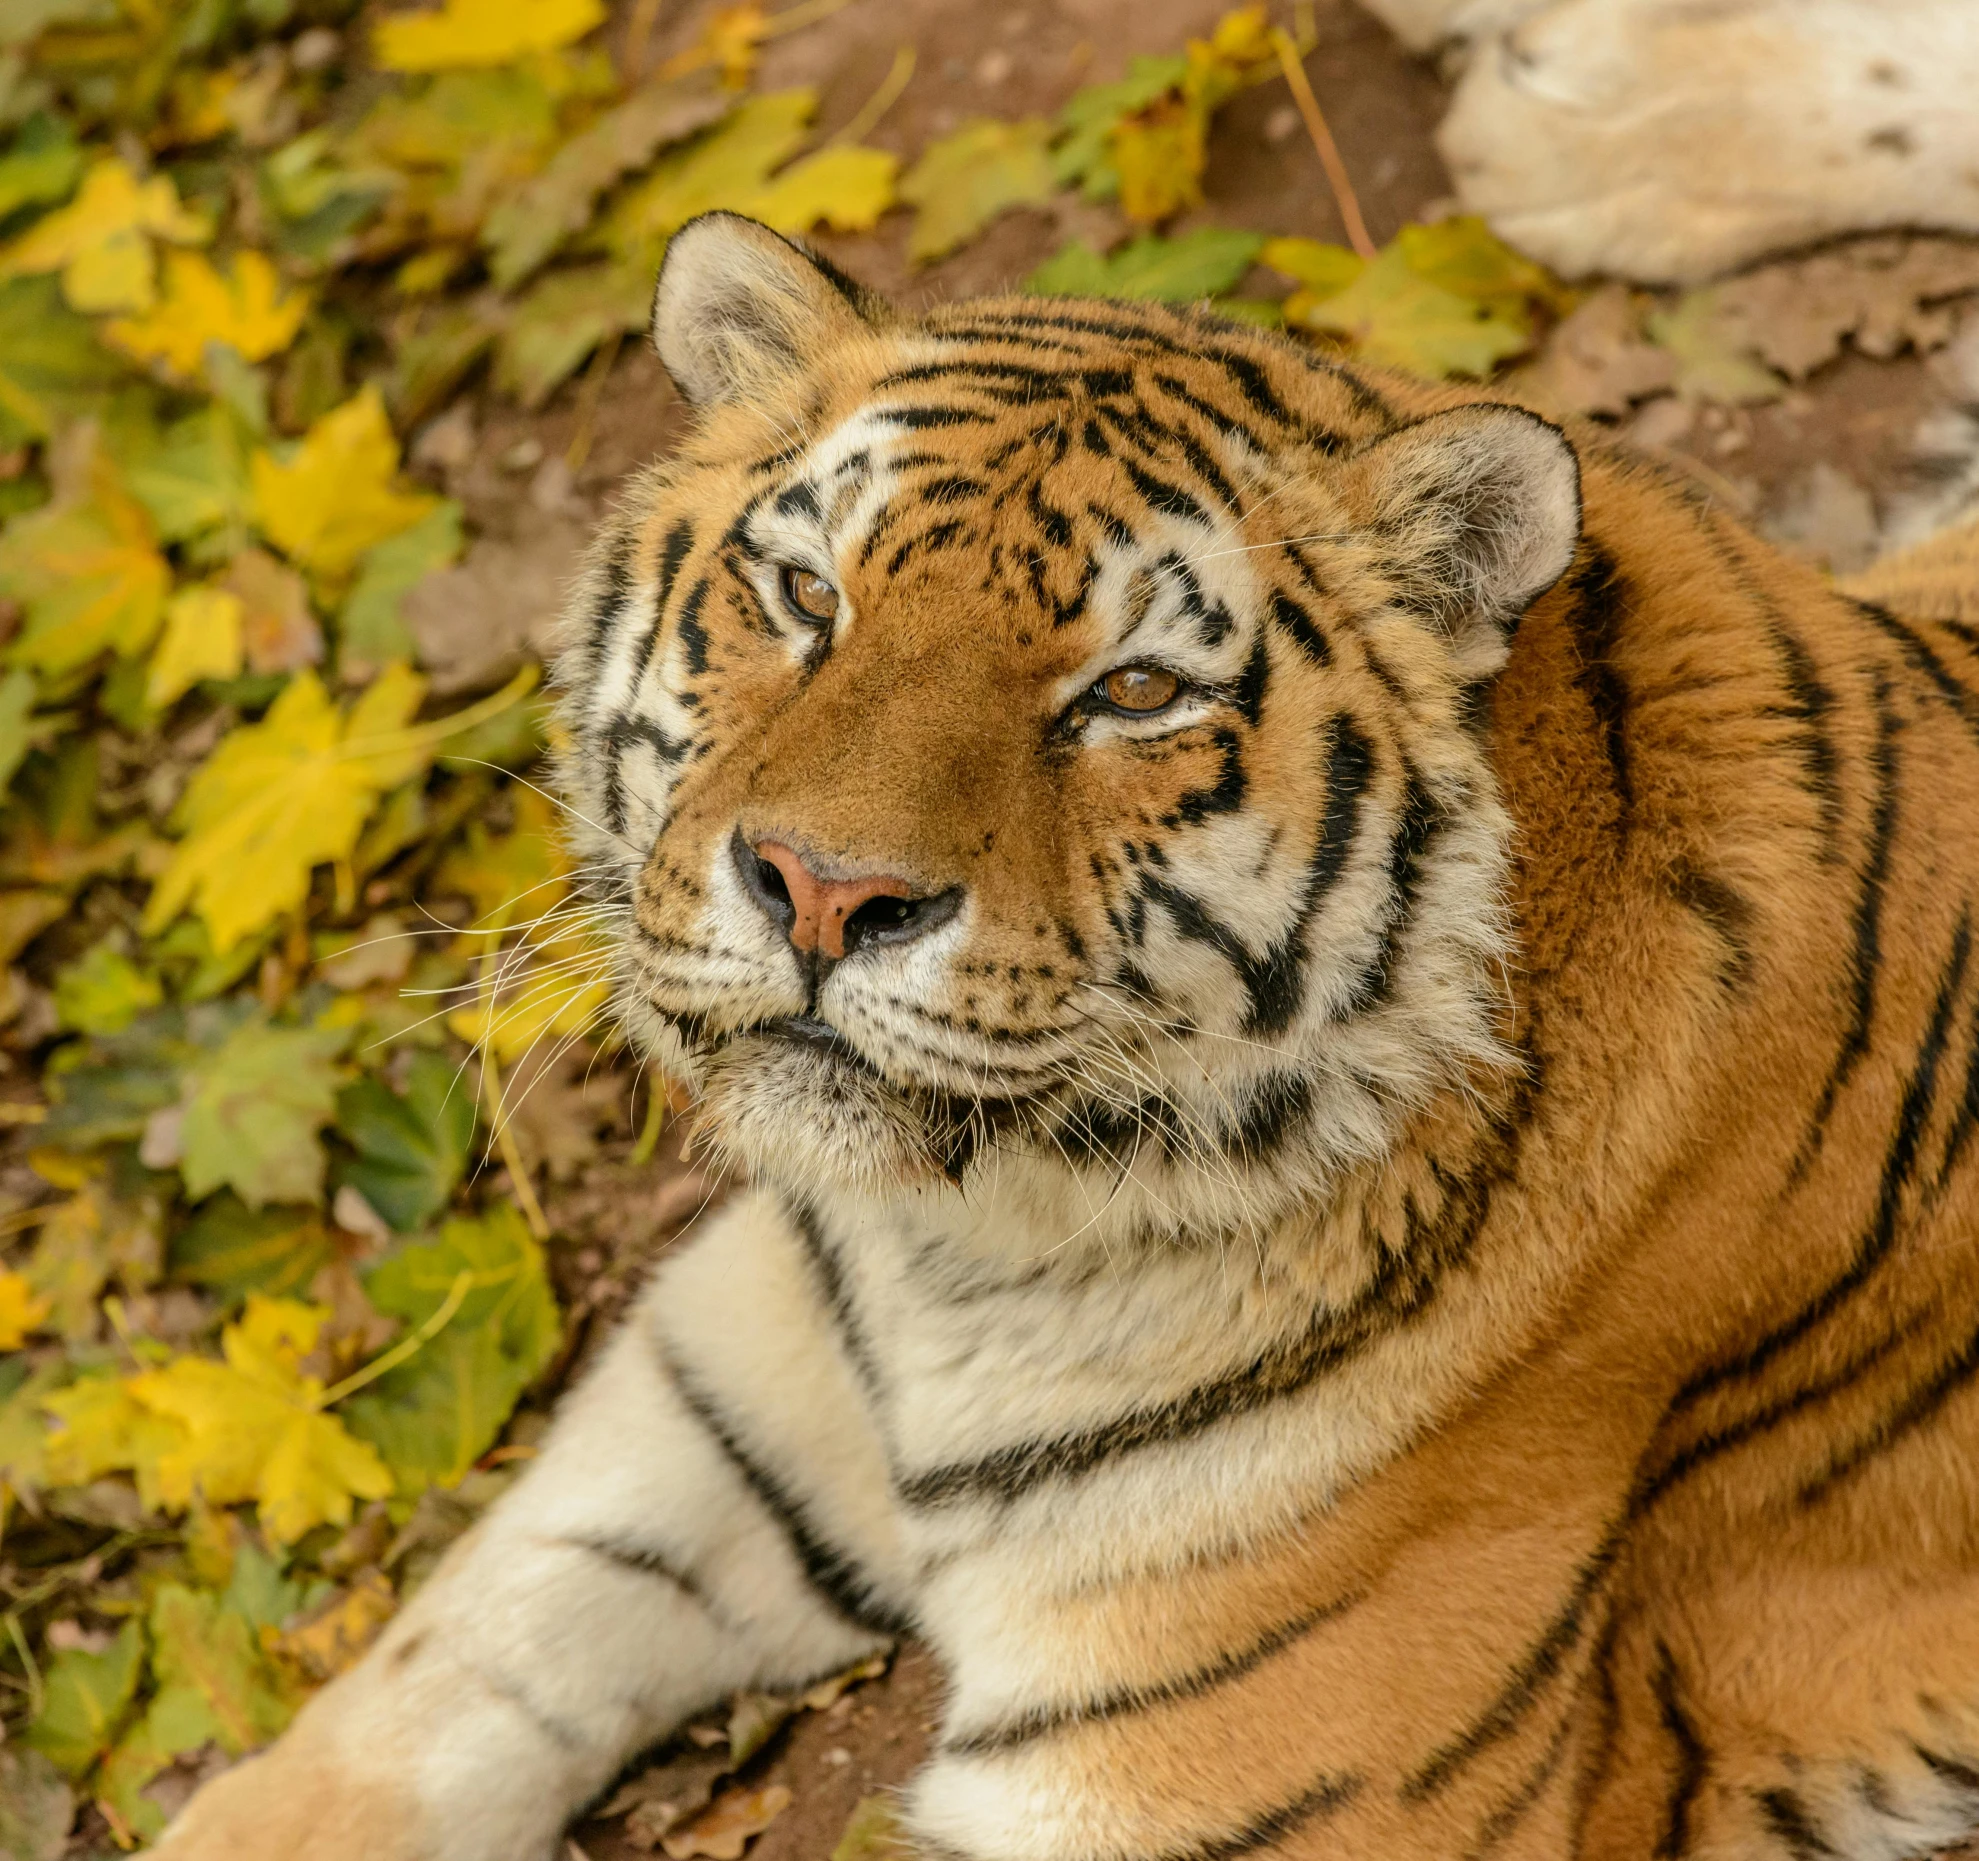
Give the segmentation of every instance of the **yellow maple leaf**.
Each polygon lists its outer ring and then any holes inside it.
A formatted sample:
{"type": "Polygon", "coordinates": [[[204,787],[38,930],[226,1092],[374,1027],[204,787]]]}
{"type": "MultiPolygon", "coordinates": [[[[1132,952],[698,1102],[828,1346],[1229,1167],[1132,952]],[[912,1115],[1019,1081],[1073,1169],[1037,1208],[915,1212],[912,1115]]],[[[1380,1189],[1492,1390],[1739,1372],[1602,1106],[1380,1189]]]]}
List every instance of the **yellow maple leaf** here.
{"type": "Polygon", "coordinates": [[[447,0],[439,10],[406,13],[379,21],[373,34],[374,60],[383,69],[408,73],[506,65],[529,53],[553,51],[586,35],[605,19],[603,0],[447,0]]]}
{"type": "Polygon", "coordinates": [[[488,955],[515,929],[550,962],[541,962],[534,954],[505,958],[488,973],[483,999],[448,1016],[448,1027],[475,1046],[487,1044],[504,1065],[528,1052],[541,1038],[573,1035],[593,1025],[610,1000],[607,954],[594,935],[588,911],[569,905],[571,865],[558,832],[554,804],[531,789],[517,789],[513,830],[495,837],[476,825],[434,872],[434,890],[470,898],[477,913],[459,939],[462,952],[488,955]]]}
{"type": "Polygon", "coordinates": [[[204,586],[179,590],[166,605],[163,630],[146,674],[145,703],[151,710],[164,710],[201,679],[229,679],[239,674],[243,661],[243,620],[246,609],[239,595],[228,589],[204,586]]]}
{"type": "Polygon", "coordinates": [[[205,921],[215,952],[224,953],[244,936],[302,904],[315,865],[348,857],[379,795],[415,774],[431,754],[406,727],[423,699],[426,681],[397,663],[367,689],[346,718],[311,670],[290,680],[260,723],[235,729],[194,774],[179,805],[179,820],[187,831],[150,896],[145,920],[149,933],[162,929],[190,904],[205,921]]]}
{"type": "Polygon", "coordinates": [[[1120,119],[1108,135],[1108,152],[1119,179],[1121,207],[1136,223],[1153,224],[1201,202],[1209,122],[1217,109],[1246,85],[1277,66],[1268,8],[1250,4],[1222,16],[1208,40],[1191,39],[1186,46],[1183,74],[1176,85],[1120,119]]]}
{"type": "Polygon", "coordinates": [[[472,822],[461,843],[447,853],[433,873],[432,890],[439,894],[459,894],[471,900],[475,914],[461,937],[463,947],[478,954],[492,948],[510,929],[553,930],[561,926],[571,867],[557,823],[556,804],[533,788],[517,785],[513,791],[513,825],[506,834],[490,834],[482,822],[472,822]]]}
{"type": "Polygon", "coordinates": [[[265,450],[257,450],[250,463],[254,517],[263,534],[289,557],[320,576],[337,579],[348,574],[366,551],[425,517],[440,501],[428,493],[403,493],[394,488],[400,452],[375,385],[314,422],[290,461],[283,463],[265,450]]]}
{"type": "Polygon", "coordinates": [[[724,86],[735,91],[746,88],[753,74],[763,40],[770,34],[771,24],[759,0],[742,0],[741,4],[718,7],[711,13],[696,43],[661,66],[661,79],[672,79],[712,65],[720,70],[724,86]]]}
{"type": "Polygon", "coordinates": [[[0,1271],[0,1351],[13,1351],[21,1348],[29,1335],[43,1324],[52,1311],[52,1299],[37,1296],[25,1275],[14,1271],[0,1271]]]}
{"type": "Polygon", "coordinates": [[[52,1485],[84,1485],[110,1472],[129,1471],[135,1475],[141,1502],[150,1510],[162,1509],[165,1503],[157,1472],[160,1459],[178,1446],[181,1431],[177,1423],[150,1410],[135,1398],[126,1379],[102,1377],[88,1379],[44,1397],[41,1406],[61,1425],[46,1438],[44,1475],[52,1485]]]}
{"type": "Polygon", "coordinates": [[[309,306],[306,293],[284,294],[274,266],[259,252],[247,250],[235,255],[229,276],[224,276],[198,252],[173,252],[166,256],[163,296],[148,316],[111,320],[102,332],[111,344],[144,361],[160,361],[172,374],[187,380],[198,374],[208,343],[222,343],[249,361],[258,361],[285,350],[295,338],[309,306]]]}
{"type": "Polygon", "coordinates": [[[71,204],[47,215],[0,252],[0,282],[19,276],[60,270],[66,298],[75,309],[88,313],[149,311],[157,298],[152,239],[181,244],[203,244],[211,235],[206,222],[181,206],[171,179],[159,174],[141,183],[122,160],[112,157],[93,165],[71,204]]]}
{"type": "Polygon", "coordinates": [[[504,1066],[523,1056],[546,1038],[567,1039],[591,1032],[610,1003],[611,983],[600,974],[572,974],[561,967],[522,972],[511,994],[454,1011],[447,1019],[448,1028],[475,1048],[488,1047],[504,1066]]]}
{"type": "Polygon", "coordinates": [[[1120,181],[1120,204],[1130,220],[1151,225],[1202,201],[1201,178],[1205,164],[1208,112],[1194,96],[1170,93],[1122,120],[1111,135],[1110,150],[1120,181]]]}
{"type": "Polygon", "coordinates": [[[1425,278],[1411,266],[1407,249],[1398,241],[1362,267],[1343,288],[1324,297],[1302,291],[1286,304],[1287,325],[1344,339],[1374,361],[1432,379],[1455,375],[1485,377],[1500,362],[1530,346],[1531,323],[1518,299],[1478,299],[1456,294],[1425,278]]]}
{"type": "Polygon", "coordinates": [[[900,159],[888,151],[851,145],[825,149],[785,169],[737,209],[783,233],[804,233],[822,222],[841,233],[870,231],[893,202],[900,159]]]}
{"type": "Polygon", "coordinates": [[[299,1368],[330,1313],[321,1307],[251,1295],[242,1319],[222,1332],[223,1362],[189,1356],[123,1380],[112,1388],[86,1384],[48,1399],[45,1406],[66,1424],[50,1441],[49,1460],[55,1479],[127,1468],[136,1473],[148,1503],[170,1511],[255,1501],[265,1530],[278,1542],[291,1542],[319,1524],[349,1522],[355,1498],[386,1498],[395,1484],[377,1453],[322,1410],[323,1384],[299,1368]]]}
{"type": "Polygon", "coordinates": [[[412,725],[426,682],[402,663],[393,663],[342,715],[312,670],[293,677],[259,723],[234,729],[193,776],[179,804],[177,819],[185,832],[153,889],[144,920],[148,935],[160,931],[188,907],[198,911],[217,954],[302,904],[316,864],[348,858],[380,795],[421,771],[445,739],[509,707],[535,682],[529,669],[488,700],[424,726],[412,725]]]}
{"type": "Polygon", "coordinates": [[[0,591],[20,598],[27,610],[27,623],[7,655],[15,663],[56,674],[74,671],[108,650],[129,658],[145,651],[158,631],[171,578],[149,514],[126,490],[106,452],[96,451],[75,493],[11,523],[0,541],[0,591]]]}

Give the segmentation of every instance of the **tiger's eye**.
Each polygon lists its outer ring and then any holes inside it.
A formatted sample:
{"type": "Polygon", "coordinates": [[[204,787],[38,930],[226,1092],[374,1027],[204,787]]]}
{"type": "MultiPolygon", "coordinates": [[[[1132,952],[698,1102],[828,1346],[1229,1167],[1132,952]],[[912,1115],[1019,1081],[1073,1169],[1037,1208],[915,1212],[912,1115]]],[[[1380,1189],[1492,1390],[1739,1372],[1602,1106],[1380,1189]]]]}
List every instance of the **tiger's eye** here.
{"type": "Polygon", "coordinates": [[[839,595],[834,586],[816,573],[797,567],[785,567],[782,571],[782,591],[787,602],[803,617],[821,623],[834,619],[839,603],[839,595]]]}
{"type": "Polygon", "coordinates": [[[1117,669],[1098,683],[1098,694],[1118,710],[1133,713],[1152,713],[1163,709],[1174,701],[1180,690],[1180,681],[1173,673],[1160,668],[1135,666],[1117,669]]]}

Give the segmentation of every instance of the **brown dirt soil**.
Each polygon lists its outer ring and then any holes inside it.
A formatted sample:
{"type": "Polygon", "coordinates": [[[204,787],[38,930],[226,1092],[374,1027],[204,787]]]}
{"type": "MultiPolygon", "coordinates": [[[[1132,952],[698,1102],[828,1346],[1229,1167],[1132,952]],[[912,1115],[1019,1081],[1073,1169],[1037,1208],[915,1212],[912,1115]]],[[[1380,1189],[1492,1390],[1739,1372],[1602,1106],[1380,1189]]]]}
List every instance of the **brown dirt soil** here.
{"type": "MultiPolygon", "coordinates": [[[[1051,113],[1081,84],[1116,76],[1134,52],[1168,52],[1215,23],[1225,0],[1041,0],[964,8],[948,0],[854,0],[821,24],[770,46],[762,85],[817,84],[825,133],[849,119],[878,86],[902,43],[917,50],[916,76],[869,141],[906,155],[973,115],[1051,113]]],[[[494,684],[522,648],[550,636],[550,601],[625,473],[665,449],[678,405],[653,357],[628,342],[600,381],[574,383],[533,417],[486,396],[456,420],[455,443],[432,446],[425,471],[464,502],[479,535],[507,546],[478,585],[461,588],[470,616],[449,639],[460,690],[494,684]]],[[[1921,411],[1945,397],[1923,362],[1845,357],[1772,407],[1638,415],[1636,437],[1695,467],[1707,486],[1753,519],[1777,513],[1818,462],[1837,467],[1880,498],[1898,486],[1905,445],[1921,411]]],[[[825,1713],[801,1713],[744,1772],[750,1784],[786,1784],[794,1801],[748,1851],[756,1861],[824,1861],[861,1796],[904,1782],[920,1759],[939,1704],[939,1677],[924,1651],[906,1649],[885,1678],[855,1689],[825,1713]]],[[[1320,0],[1310,72],[1378,242],[1444,200],[1450,189],[1431,137],[1446,93],[1433,66],[1408,54],[1347,0],[1320,0]]],[[[549,1197],[559,1289],[579,1319],[566,1368],[588,1355],[651,1263],[714,1195],[669,1133],[652,1163],[635,1167],[621,1122],[549,1197]]],[[[1207,222],[1340,240],[1340,219],[1280,84],[1245,94],[1220,117],[1211,144],[1206,205],[1176,230],[1207,222]]],[[[905,216],[891,215],[876,236],[824,240],[834,259],[908,306],[1012,286],[1070,237],[1115,238],[1114,215],[1072,199],[1049,211],[1014,212],[949,261],[915,272],[905,260],[905,216]]],[[[575,1830],[571,1861],[635,1861],[642,1853],[615,1822],[592,1821],[575,1830]]],[[[624,1065],[577,1086],[593,1124],[604,1126],[628,1100],[624,1065]]],[[[654,47],[657,56],[691,41],[713,0],[668,10],[654,47]]]]}

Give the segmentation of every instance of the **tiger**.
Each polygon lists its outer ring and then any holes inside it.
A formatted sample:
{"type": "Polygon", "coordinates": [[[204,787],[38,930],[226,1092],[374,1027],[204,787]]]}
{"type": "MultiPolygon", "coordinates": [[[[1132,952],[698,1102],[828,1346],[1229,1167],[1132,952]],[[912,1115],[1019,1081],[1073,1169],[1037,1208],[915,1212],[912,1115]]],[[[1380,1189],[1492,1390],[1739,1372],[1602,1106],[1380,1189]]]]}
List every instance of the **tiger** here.
{"type": "Polygon", "coordinates": [[[897,1803],[903,1853],[936,1861],[1925,1856],[1979,1828],[1979,637],[1974,605],[1913,617],[1772,552],[1684,475],[1474,386],[1425,384],[1190,307],[1021,294],[900,313],[799,243],[717,213],[675,235],[657,281],[653,336],[689,426],[605,525],[566,622],[562,780],[610,939],[627,1038],[696,1099],[696,1138],[741,1181],[659,1264],[525,1470],[353,1668],[318,1693],[276,1745],[204,1786],[163,1839],[168,1861],[544,1861],[628,1762],[737,1689],[794,1690],[914,1635],[947,1676],[930,1754],[897,1803]]]}

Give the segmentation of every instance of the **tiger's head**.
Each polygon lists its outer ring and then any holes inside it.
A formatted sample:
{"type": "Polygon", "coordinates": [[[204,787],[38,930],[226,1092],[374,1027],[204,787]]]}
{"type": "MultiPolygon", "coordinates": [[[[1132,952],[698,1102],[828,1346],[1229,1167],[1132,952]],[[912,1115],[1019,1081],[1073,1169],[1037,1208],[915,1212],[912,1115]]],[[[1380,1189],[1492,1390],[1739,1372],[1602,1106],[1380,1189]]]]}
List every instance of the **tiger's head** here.
{"type": "Polygon", "coordinates": [[[711,214],[674,237],[656,293],[655,341],[695,420],[675,455],[644,474],[596,551],[565,653],[567,780],[615,937],[622,1011],[637,1041],[699,1096],[702,1129],[745,1168],[804,1193],[997,1195],[1167,1233],[1266,1218],[1383,1151],[1411,1110],[1480,1069],[1501,1066],[1508,826],[1479,719],[1521,611],[1567,569],[1580,531],[1577,462],[1561,434],[1528,412],[1357,374],[1278,339],[1187,310],[1033,297],[964,302],[909,319],[760,225],[711,214]]]}

